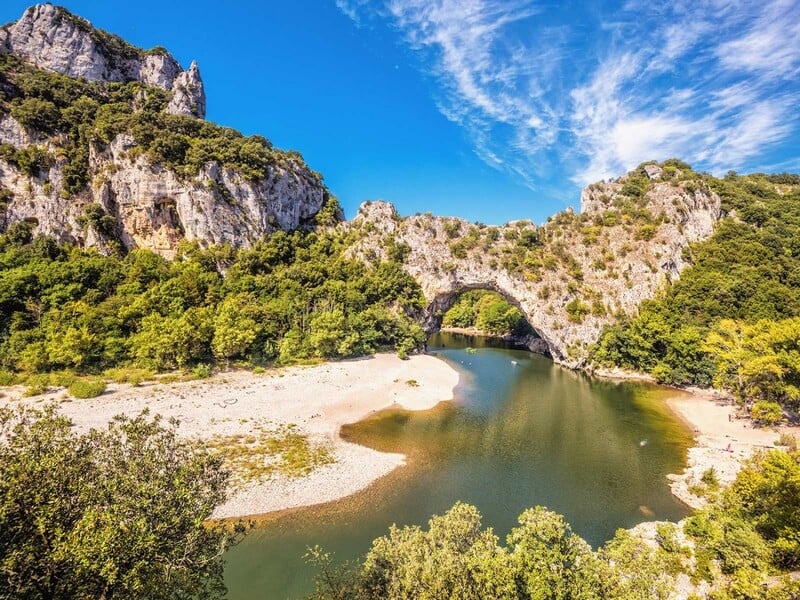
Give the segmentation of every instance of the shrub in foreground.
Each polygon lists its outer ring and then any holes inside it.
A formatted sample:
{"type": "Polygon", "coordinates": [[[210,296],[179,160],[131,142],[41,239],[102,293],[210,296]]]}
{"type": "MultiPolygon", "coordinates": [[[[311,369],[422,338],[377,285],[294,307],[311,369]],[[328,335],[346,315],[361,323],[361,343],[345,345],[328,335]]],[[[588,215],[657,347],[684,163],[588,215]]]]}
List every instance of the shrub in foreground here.
{"type": "Polygon", "coordinates": [[[177,439],[174,420],[166,427],[158,417],[150,418],[146,412],[134,418],[116,417],[106,429],[77,434],[69,421],[50,406],[43,410],[1,408],[0,416],[0,504],[0,598],[147,598],[156,600],[180,598],[211,599],[224,597],[222,554],[241,537],[244,527],[206,522],[215,507],[224,501],[228,475],[220,460],[201,447],[177,439]]]}

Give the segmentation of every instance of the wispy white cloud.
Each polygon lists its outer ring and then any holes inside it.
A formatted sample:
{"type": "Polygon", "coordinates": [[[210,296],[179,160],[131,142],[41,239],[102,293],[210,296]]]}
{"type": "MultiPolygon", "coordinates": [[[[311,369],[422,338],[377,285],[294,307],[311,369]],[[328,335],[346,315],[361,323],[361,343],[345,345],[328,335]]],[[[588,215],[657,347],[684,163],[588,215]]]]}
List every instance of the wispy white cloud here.
{"type": "Polygon", "coordinates": [[[437,83],[436,103],[442,114],[465,129],[477,154],[489,165],[512,173],[532,187],[542,186],[551,170],[566,173],[577,185],[617,175],[645,160],[679,157],[705,169],[721,171],[757,162],[766,153],[798,134],[800,123],[795,107],[800,103],[800,10],[800,0],[768,0],[760,4],[739,0],[679,0],[659,6],[645,0],[631,0],[612,14],[583,15],[582,20],[528,0],[337,0],[337,6],[357,23],[368,16],[386,19],[407,45],[419,53],[421,66],[437,83]]]}
{"type": "Polygon", "coordinates": [[[731,71],[748,71],[758,77],[792,79],[797,77],[800,66],[800,45],[797,40],[800,35],[800,18],[798,14],[800,8],[794,0],[778,0],[766,3],[763,10],[742,35],[718,45],[716,52],[721,65],[731,71]]]}
{"type": "Polygon", "coordinates": [[[587,159],[573,174],[573,181],[582,185],[597,179],[615,176],[645,160],[679,157],[713,171],[723,171],[756,159],[775,145],[797,133],[798,122],[793,110],[800,98],[800,88],[785,89],[775,85],[775,79],[786,75],[797,61],[800,51],[791,41],[794,37],[778,36],[769,43],[778,59],[772,64],[761,54],[768,51],[764,39],[777,35],[776,28],[796,28],[796,20],[775,22],[786,11],[788,2],[782,0],[764,5],[760,13],[751,14],[729,3],[721,5],[699,3],[693,7],[677,5],[672,25],[650,31],[650,38],[666,42],[661,47],[642,44],[622,55],[610,55],[600,61],[590,81],[579,85],[572,92],[574,103],[569,117],[577,151],[587,159]],[[670,77],[685,86],[679,89],[665,89],[659,78],[664,71],[678,72],[670,77]],[[718,45],[719,34],[726,32],[731,39],[718,45]]]}
{"type": "Polygon", "coordinates": [[[361,16],[363,8],[369,3],[369,0],[335,0],[336,7],[346,16],[352,20],[357,26],[361,26],[362,24],[361,16]]]}
{"type": "Polygon", "coordinates": [[[441,0],[437,3],[426,0],[390,0],[387,6],[412,47],[433,51],[433,72],[439,78],[444,90],[443,107],[448,117],[467,126],[478,125],[485,127],[494,123],[542,129],[541,135],[547,138],[553,135],[545,129],[553,126],[551,119],[547,118],[548,109],[542,94],[533,89],[520,89],[520,83],[529,84],[532,65],[527,63],[528,49],[520,46],[510,46],[506,33],[508,28],[535,15],[537,11],[528,1],[504,2],[490,2],[483,0],[441,0]]]}

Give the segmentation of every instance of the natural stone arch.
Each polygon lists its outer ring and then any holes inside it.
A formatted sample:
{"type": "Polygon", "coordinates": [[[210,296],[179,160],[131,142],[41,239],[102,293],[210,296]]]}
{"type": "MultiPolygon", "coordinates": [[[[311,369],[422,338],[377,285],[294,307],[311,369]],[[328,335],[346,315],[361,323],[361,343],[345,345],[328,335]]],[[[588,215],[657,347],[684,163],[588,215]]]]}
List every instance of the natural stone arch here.
{"type": "Polygon", "coordinates": [[[709,238],[721,214],[719,197],[707,188],[659,181],[656,172],[644,199],[652,219],[643,224],[633,220],[624,187],[627,176],[616,181],[591,185],[581,196],[582,214],[564,210],[539,228],[530,221],[513,221],[497,228],[449,217],[435,217],[429,214],[400,218],[391,203],[365,202],[354,219],[344,225],[354,240],[348,251],[351,256],[369,262],[391,259],[401,261],[405,270],[418,282],[425,297],[425,308],[419,318],[430,332],[437,327],[436,316],[466,289],[486,289],[496,291],[519,308],[541,341],[536,342],[536,350],[550,355],[555,362],[575,368],[584,365],[591,345],[598,340],[604,327],[623,313],[634,314],[642,300],[653,297],[659,288],[676,277],[687,264],[684,250],[692,243],[709,238]]]}
{"type": "Polygon", "coordinates": [[[529,329],[529,333],[524,338],[517,341],[527,347],[530,351],[550,357],[551,353],[548,345],[530,321],[522,305],[517,299],[495,285],[483,283],[468,283],[452,292],[440,293],[426,306],[423,323],[426,333],[431,334],[440,330],[444,314],[455,304],[460,296],[469,291],[476,290],[484,290],[494,292],[498,294],[521,311],[529,329]]]}

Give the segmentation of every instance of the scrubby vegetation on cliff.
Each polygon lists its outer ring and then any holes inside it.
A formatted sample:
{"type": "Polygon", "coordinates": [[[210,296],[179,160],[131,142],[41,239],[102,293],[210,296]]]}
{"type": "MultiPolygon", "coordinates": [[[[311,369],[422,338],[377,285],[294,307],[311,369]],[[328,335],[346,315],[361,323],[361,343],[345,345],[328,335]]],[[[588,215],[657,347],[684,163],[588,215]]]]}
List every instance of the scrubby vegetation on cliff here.
{"type": "Polygon", "coordinates": [[[700,176],[703,182],[720,195],[729,217],[720,222],[711,238],[685,250],[691,266],[656,298],[642,303],[637,314],[606,330],[592,354],[594,361],[652,373],[661,382],[683,384],[716,385],[732,391],[739,399],[760,402],[759,410],[778,404],[795,412],[800,406],[800,240],[800,175],[737,175],[732,173],[722,179],[700,176]]]}
{"type": "MultiPolygon", "coordinates": [[[[129,159],[145,154],[151,163],[163,166],[182,176],[193,177],[211,160],[233,169],[250,181],[270,177],[270,167],[292,165],[307,168],[298,152],[278,150],[263,136],[246,137],[237,131],[189,116],[169,114],[166,110],[171,92],[138,83],[90,82],[42,70],[27,64],[10,54],[0,54],[0,114],[9,114],[35,138],[48,141],[56,147],[52,152],[43,144],[17,149],[9,145],[0,145],[0,157],[32,177],[47,177],[46,168],[56,161],[63,162],[64,168],[61,195],[66,198],[82,191],[91,181],[89,158],[91,147],[101,149],[122,133],[132,136],[137,145],[129,151],[129,159]],[[34,157],[28,156],[33,152],[39,153],[34,157]]],[[[314,173],[318,181],[322,178],[314,173]]]]}

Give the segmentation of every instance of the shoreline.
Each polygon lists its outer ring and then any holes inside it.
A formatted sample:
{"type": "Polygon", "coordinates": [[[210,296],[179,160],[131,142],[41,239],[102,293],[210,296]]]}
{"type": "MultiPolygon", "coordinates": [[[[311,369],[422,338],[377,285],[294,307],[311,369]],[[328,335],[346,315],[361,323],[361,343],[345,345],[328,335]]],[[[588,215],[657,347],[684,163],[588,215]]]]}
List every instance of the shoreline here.
{"type": "Polygon", "coordinates": [[[713,468],[720,486],[725,487],[733,481],[745,461],[757,451],[778,447],[774,444],[782,433],[800,435],[800,427],[762,428],[754,427],[750,420],[732,418],[736,407],[727,396],[712,390],[693,389],[667,398],[666,402],[672,413],[691,429],[694,435],[694,445],[688,449],[687,463],[682,473],[667,475],[673,495],[693,509],[702,508],[708,502],[703,498],[692,493],[692,488],[701,484],[703,474],[713,468]]]}
{"type": "Polygon", "coordinates": [[[126,384],[109,384],[106,393],[91,399],[70,399],[63,390],[23,399],[21,387],[7,388],[1,404],[24,404],[33,406],[49,401],[56,402],[61,413],[71,419],[77,429],[104,428],[115,414],[135,416],[145,408],[168,419],[173,416],[180,420],[178,432],[181,437],[209,442],[216,436],[236,437],[250,435],[255,427],[266,424],[271,428],[294,424],[294,432],[305,435],[312,446],[325,448],[335,461],[316,467],[308,475],[293,477],[282,475],[232,486],[227,500],[214,511],[212,519],[251,517],[335,501],[360,491],[407,462],[405,455],[381,452],[343,440],[338,433],[342,425],[359,421],[373,413],[393,407],[416,411],[431,409],[442,401],[452,401],[460,376],[455,369],[434,355],[415,355],[404,361],[393,354],[376,354],[368,357],[309,366],[294,366],[271,369],[260,375],[247,371],[223,372],[202,380],[164,384],[152,382],[136,387],[126,384]]]}
{"type": "MultiPolygon", "coordinates": [[[[340,430],[343,425],[358,422],[372,414],[393,407],[414,411],[431,409],[443,401],[452,401],[460,378],[458,371],[434,355],[415,355],[404,361],[392,354],[377,354],[365,357],[310,366],[279,367],[258,374],[243,370],[218,373],[207,379],[169,383],[149,382],[137,387],[126,384],[109,384],[106,392],[95,399],[73,399],[62,390],[24,399],[22,386],[7,388],[0,405],[21,404],[32,406],[50,401],[58,404],[60,412],[72,420],[77,429],[104,428],[115,414],[134,416],[146,409],[167,419],[174,417],[181,421],[177,432],[183,437],[212,443],[215,436],[244,437],[265,424],[272,428],[292,425],[297,433],[305,435],[312,446],[326,449],[335,461],[315,467],[309,474],[294,477],[278,474],[270,478],[233,484],[226,502],[215,509],[212,518],[270,517],[278,513],[336,501],[361,491],[406,463],[406,455],[378,451],[341,439],[340,430]]],[[[672,413],[694,433],[694,444],[689,448],[683,473],[666,475],[673,495],[693,509],[704,507],[707,500],[694,494],[705,471],[713,468],[722,487],[733,481],[744,461],[759,449],[773,448],[781,432],[800,436],[800,427],[754,428],[749,420],[730,418],[736,408],[727,396],[713,390],[699,389],[679,390],[664,400],[672,413]]],[[[608,369],[591,375],[610,380],[646,380],[640,374],[608,369]]]]}
{"type": "Polygon", "coordinates": [[[443,333],[448,333],[460,335],[487,338],[491,338],[504,341],[505,342],[514,342],[514,336],[511,334],[499,335],[481,330],[474,326],[472,327],[442,327],[438,330],[443,333]]]}

